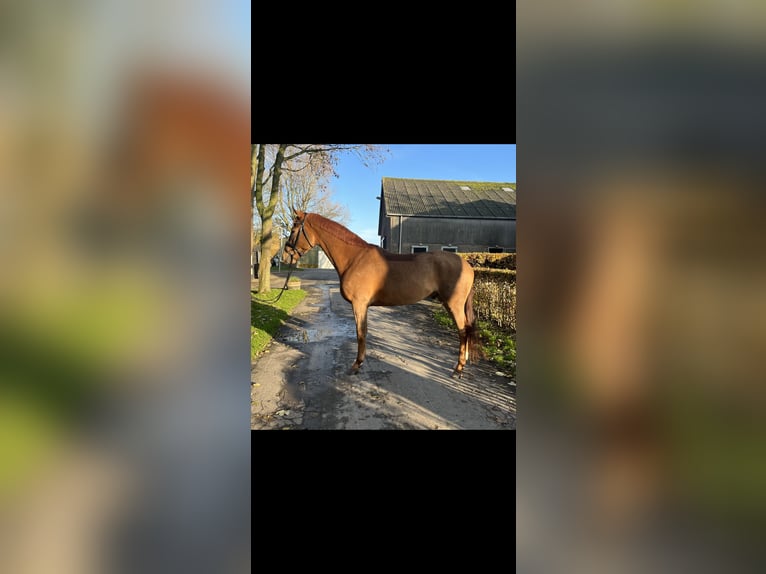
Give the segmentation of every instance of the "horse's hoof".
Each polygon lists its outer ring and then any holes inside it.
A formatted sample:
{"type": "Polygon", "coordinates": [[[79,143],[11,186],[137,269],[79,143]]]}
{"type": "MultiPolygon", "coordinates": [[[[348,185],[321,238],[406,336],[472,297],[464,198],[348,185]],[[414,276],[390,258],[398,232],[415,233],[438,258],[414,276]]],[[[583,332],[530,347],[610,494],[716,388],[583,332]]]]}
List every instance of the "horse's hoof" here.
{"type": "Polygon", "coordinates": [[[458,379],[462,379],[463,373],[462,371],[458,371],[456,368],[451,375],[453,379],[457,378],[458,379]]]}
{"type": "Polygon", "coordinates": [[[349,374],[354,375],[358,374],[361,366],[361,364],[354,363],[351,368],[349,374]]]}

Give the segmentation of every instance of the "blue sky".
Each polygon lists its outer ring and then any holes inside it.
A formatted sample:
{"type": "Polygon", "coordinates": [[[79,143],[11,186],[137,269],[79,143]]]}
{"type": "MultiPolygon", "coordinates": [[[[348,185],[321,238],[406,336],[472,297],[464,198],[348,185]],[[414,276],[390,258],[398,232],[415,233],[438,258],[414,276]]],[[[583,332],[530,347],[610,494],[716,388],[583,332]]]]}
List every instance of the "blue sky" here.
{"type": "Polygon", "coordinates": [[[339,177],[330,182],[334,200],[347,206],[351,215],[349,228],[370,243],[379,244],[377,229],[380,202],[376,198],[381,193],[381,178],[386,177],[480,181],[516,182],[516,144],[399,144],[387,146],[391,152],[383,164],[365,168],[358,158],[352,155],[343,155],[337,169],[339,177]]]}

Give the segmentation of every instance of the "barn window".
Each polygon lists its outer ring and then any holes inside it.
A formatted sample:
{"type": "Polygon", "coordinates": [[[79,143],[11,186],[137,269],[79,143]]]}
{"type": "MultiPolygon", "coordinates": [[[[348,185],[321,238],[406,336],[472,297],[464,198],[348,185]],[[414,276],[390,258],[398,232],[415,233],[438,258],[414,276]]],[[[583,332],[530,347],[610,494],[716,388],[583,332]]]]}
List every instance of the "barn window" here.
{"type": "Polygon", "coordinates": [[[413,245],[412,247],[412,251],[410,252],[414,253],[427,252],[428,250],[428,246],[422,245],[413,245]]]}
{"type": "Polygon", "coordinates": [[[505,250],[501,247],[489,247],[488,250],[489,253],[503,253],[504,251],[505,250]]]}
{"type": "Polygon", "coordinates": [[[443,251],[454,252],[456,253],[458,249],[457,246],[442,246],[441,249],[443,251]]]}

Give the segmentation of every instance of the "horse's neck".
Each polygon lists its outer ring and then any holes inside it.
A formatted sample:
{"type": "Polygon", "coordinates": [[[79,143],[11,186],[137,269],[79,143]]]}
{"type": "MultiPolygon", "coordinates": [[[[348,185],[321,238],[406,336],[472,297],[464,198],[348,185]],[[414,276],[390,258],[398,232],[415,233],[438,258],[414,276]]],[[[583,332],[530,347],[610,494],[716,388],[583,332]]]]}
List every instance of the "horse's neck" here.
{"type": "Polygon", "coordinates": [[[314,228],[318,244],[327,255],[340,275],[343,275],[359,252],[364,247],[349,244],[327,232],[314,228]]]}

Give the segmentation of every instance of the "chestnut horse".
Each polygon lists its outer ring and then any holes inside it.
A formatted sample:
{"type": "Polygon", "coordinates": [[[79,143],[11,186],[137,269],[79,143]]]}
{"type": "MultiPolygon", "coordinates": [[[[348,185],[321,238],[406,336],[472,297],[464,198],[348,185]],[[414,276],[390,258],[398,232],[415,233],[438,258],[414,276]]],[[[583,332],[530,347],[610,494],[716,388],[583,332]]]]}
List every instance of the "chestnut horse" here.
{"type": "Polygon", "coordinates": [[[368,306],[389,306],[413,304],[429,296],[436,296],[451,314],[457,326],[460,339],[459,359],[452,376],[461,376],[467,360],[474,358],[477,344],[472,298],[474,273],[470,265],[456,254],[447,252],[423,253],[403,255],[391,254],[376,246],[368,243],[345,227],[320,215],[295,211],[293,226],[285,247],[284,258],[292,263],[314,246],[319,245],[330,259],[339,275],[341,295],[352,304],[356,325],[358,348],[357,357],[351,369],[352,373],[357,373],[365,358],[368,306]]]}

